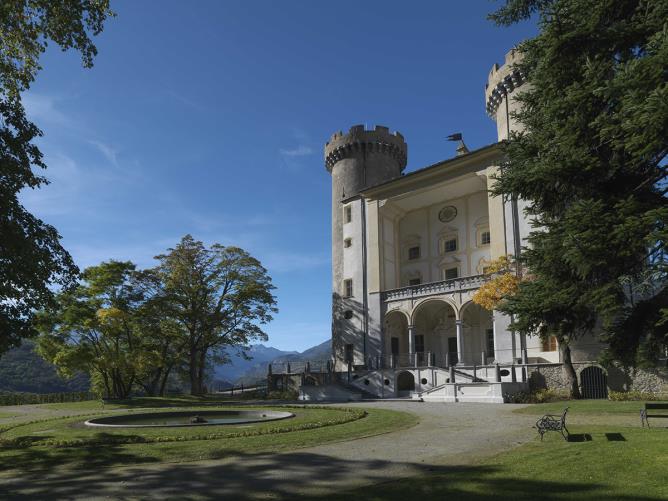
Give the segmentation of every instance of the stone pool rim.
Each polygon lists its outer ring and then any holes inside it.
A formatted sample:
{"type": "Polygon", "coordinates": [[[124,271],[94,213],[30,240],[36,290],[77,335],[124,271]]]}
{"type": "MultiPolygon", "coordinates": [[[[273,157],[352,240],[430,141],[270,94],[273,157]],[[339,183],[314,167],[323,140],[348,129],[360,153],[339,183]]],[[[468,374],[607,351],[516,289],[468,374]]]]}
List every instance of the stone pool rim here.
{"type": "Polygon", "coordinates": [[[92,427],[115,428],[163,428],[186,427],[211,426],[229,426],[261,423],[286,419],[295,417],[294,413],[284,411],[262,410],[193,410],[191,411],[173,411],[129,413],[106,416],[95,417],[84,422],[86,426],[92,427]],[[259,420],[252,420],[249,415],[249,420],[244,422],[224,423],[213,423],[209,422],[199,423],[152,424],[116,424],[112,421],[122,420],[120,419],[142,416],[173,417],[191,417],[214,414],[219,414],[222,416],[234,413],[235,415],[246,414],[263,414],[266,418],[259,420]]]}

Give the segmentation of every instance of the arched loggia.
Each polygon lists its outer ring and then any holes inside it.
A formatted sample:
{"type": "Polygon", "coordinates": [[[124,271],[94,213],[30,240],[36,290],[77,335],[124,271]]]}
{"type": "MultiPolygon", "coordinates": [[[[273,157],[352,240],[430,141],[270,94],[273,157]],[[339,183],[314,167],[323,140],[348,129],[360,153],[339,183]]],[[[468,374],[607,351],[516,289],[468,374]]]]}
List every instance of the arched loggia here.
{"type": "Polygon", "coordinates": [[[419,365],[430,365],[434,363],[440,366],[457,363],[459,346],[457,336],[457,329],[456,325],[457,317],[455,308],[449,302],[438,299],[433,299],[421,303],[415,310],[412,316],[414,341],[414,348],[419,365]],[[427,359],[431,356],[432,360],[427,359]]]}
{"type": "Polygon", "coordinates": [[[482,364],[491,363],[495,357],[495,348],[492,312],[472,302],[467,302],[460,311],[460,316],[462,320],[462,326],[464,345],[465,347],[463,353],[464,363],[470,365],[474,364],[478,365],[482,364]]]}

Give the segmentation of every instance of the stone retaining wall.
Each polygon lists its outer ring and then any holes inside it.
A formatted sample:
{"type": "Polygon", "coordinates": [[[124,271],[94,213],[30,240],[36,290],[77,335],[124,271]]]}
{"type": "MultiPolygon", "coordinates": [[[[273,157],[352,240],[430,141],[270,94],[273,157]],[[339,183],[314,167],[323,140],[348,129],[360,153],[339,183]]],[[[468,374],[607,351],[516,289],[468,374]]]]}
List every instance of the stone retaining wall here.
{"type": "MultiPolygon", "coordinates": [[[[668,368],[662,367],[647,369],[634,369],[627,372],[617,366],[607,369],[603,368],[608,378],[608,388],[612,391],[637,391],[651,393],[668,393],[668,368]]],[[[563,373],[562,364],[547,364],[529,368],[529,382],[532,390],[545,388],[558,390],[563,389],[567,391],[568,387],[563,373]]],[[[581,371],[590,366],[600,366],[595,362],[578,362],[573,364],[579,381],[581,371]]]]}

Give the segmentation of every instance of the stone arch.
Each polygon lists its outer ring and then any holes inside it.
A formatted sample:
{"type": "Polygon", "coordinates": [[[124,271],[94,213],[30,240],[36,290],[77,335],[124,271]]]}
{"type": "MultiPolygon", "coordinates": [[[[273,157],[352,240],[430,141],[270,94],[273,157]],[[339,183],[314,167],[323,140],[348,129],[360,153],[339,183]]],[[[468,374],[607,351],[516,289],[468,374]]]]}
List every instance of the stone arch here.
{"type": "Polygon", "coordinates": [[[607,375],[601,367],[595,366],[590,366],[583,369],[579,374],[581,387],[582,397],[586,399],[607,399],[608,395],[607,379],[607,375]]]}
{"type": "Polygon", "coordinates": [[[457,348],[457,309],[452,302],[437,298],[431,298],[419,303],[413,311],[412,320],[417,363],[423,364],[429,362],[439,365],[456,362],[457,348]]]}
{"type": "Polygon", "coordinates": [[[403,315],[405,318],[407,323],[410,325],[411,320],[411,316],[410,313],[401,308],[392,308],[385,313],[385,317],[387,320],[387,317],[391,314],[397,313],[403,315]]]}
{"type": "Polygon", "coordinates": [[[398,395],[403,395],[408,396],[411,392],[415,390],[415,378],[412,372],[408,371],[402,371],[397,374],[396,387],[398,395]]]}
{"type": "Polygon", "coordinates": [[[308,375],[304,377],[303,385],[306,386],[318,386],[319,382],[317,378],[311,375],[308,375]]]}
{"type": "MultiPolygon", "coordinates": [[[[461,306],[459,310],[459,318],[463,318],[463,315],[465,311],[469,308],[474,307],[478,307],[482,308],[471,300],[469,300],[464,303],[461,306]]],[[[488,311],[491,315],[492,313],[489,309],[484,311],[488,311]]]]}
{"type": "Polygon", "coordinates": [[[457,321],[460,317],[460,310],[455,303],[451,300],[447,298],[443,297],[432,297],[421,300],[415,304],[409,317],[409,321],[410,325],[414,325],[418,314],[421,308],[422,308],[428,303],[441,302],[446,304],[451,307],[455,314],[455,318],[457,321]]]}
{"type": "Polygon", "coordinates": [[[405,311],[401,309],[394,309],[389,311],[385,314],[383,334],[384,336],[384,352],[386,356],[398,356],[402,354],[408,353],[409,345],[409,338],[408,327],[410,324],[410,315],[405,311]]]}
{"type": "Polygon", "coordinates": [[[478,305],[472,301],[466,301],[460,310],[460,317],[462,325],[463,356],[465,363],[473,364],[490,363],[495,357],[495,343],[492,312],[478,305]]]}

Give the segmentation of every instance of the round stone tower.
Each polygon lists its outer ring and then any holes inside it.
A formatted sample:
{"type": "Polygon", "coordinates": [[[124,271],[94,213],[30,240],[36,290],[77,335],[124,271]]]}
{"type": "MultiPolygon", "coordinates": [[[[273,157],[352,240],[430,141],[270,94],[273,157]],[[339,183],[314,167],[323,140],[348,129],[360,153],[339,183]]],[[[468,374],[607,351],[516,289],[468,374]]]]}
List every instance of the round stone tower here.
{"type": "Polygon", "coordinates": [[[521,53],[513,49],[506,54],[504,64],[500,67],[495,63],[491,70],[485,87],[486,107],[487,114],[497,123],[497,133],[499,141],[507,139],[510,131],[520,130],[520,125],[509,115],[519,108],[519,102],[515,99],[519,92],[518,89],[525,84],[525,77],[514,65],[521,60],[521,53]]]}
{"type": "Polygon", "coordinates": [[[391,133],[387,127],[376,126],[374,130],[366,130],[362,124],[350,128],[349,133],[336,132],[325,146],[324,156],[326,169],[330,172],[332,180],[332,347],[336,362],[336,370],[345,370],[349,362],[354,365],[363,365],[367,357],[368,320],[366,274],[366,231],[365,208],[363,201],[357,196],[363,189],[380,184],[400,176],[407,163],[407,146],[401,133],[391,133]]]}

